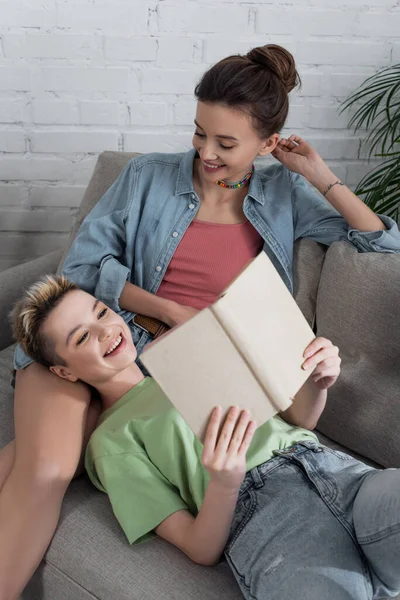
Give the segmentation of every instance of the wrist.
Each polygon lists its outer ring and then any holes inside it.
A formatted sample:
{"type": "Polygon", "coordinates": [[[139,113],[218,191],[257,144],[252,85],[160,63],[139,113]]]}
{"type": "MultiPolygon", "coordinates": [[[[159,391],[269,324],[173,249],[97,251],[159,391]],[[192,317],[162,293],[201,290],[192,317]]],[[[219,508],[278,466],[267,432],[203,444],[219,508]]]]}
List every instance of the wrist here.
{"type": "Polygon", "coordinates": [[[325,163],[324,163],[316,168],[308,170],[308,172],[304,175],[309,182],[310,183],[322,193],[329,185],[338,179],[337,177],[325,163]]]}
{"type": "Polygon", "coordinates": [[[167,325],[171,328],[176,325],[176,315],[179,305],[175,301],[162,299],[162,303],[160,306],[161,310],[158,318],[167,325]]]}
{"type": "Polygon", "coordinates": [[[231,482],[227,482],[216,479],[211,478],[208,487],[209,491],[215,492],[219,497],[232,498],[237,499],[244,477],[243,477],[241,481],[231,482]]]}

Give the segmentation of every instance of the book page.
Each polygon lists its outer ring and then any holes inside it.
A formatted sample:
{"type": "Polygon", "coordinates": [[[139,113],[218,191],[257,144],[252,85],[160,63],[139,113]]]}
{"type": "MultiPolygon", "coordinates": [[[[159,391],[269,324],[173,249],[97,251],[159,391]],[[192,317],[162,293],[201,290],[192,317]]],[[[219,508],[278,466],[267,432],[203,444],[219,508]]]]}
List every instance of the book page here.
{"type": "Polygon", "coordinates": [[[267,389],[278,410],[285,410],[310,375],[300,367],[304,361],[303,352],[315,336],[313,332],[279,274],[266,254],[262,252],[233,282],[218,301],[212,305],[212,309],[224,329],[229,332],[230,337],[245,356],[261,385],[267,389]]]}
{"type": "Polygon", "coordinates": [[[158,383],[177,410],[201,441],[212,410],[217,404],[223,407],[224,416],[232,405],[248,409],[259,426],[271,418],[277,411],[240,352],[236,348],[210,310],[206,309],[153,345],[140,356],[141,361],[158,383]]]}

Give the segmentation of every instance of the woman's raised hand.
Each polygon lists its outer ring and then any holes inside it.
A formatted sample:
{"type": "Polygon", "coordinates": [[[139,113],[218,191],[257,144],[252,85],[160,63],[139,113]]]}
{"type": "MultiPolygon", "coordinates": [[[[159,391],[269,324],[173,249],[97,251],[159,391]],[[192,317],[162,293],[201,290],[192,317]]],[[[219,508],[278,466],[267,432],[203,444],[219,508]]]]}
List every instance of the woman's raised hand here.
{"type": "Polygon", "coordinates": [[[322,158],[312,146],[305,141],[300,136],[292,135],[287,139],[283,138],[279,142],[272,154],[277,159],[287,168],[292,171],[300,174],[310,179],[316,170],[328,169],[322,158]]]}
{"type": "Polygon", "coordinates": [[[246,454],[254,435],[256,428],[256,424],[251,418],[249,411],[241,410],[237,407],[232,407],[229,411],[224,422],[222,424],[222,408],[218,405],[212,412],[207,428],[202,456],[202,464],[210,475],[211,481],[228,491],[237,492],[246,474],[246,454]]]}

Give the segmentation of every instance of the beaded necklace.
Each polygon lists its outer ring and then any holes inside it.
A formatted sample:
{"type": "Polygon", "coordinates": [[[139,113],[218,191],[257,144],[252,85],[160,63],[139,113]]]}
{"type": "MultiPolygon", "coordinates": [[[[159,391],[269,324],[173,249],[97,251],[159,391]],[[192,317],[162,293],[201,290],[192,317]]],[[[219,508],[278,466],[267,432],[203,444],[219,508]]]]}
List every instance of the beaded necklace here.
{"type": "Polygon", "coordinates": [[[254,172],[254,165],[252,165],[252,167],[251,171],[247,173],[243,179],[238,182],[232,183],[225,182],[224,180],[217,180],[215,183],[222,187],[230,189],[235,189],[243,187],[250,179],[254,172]]]}

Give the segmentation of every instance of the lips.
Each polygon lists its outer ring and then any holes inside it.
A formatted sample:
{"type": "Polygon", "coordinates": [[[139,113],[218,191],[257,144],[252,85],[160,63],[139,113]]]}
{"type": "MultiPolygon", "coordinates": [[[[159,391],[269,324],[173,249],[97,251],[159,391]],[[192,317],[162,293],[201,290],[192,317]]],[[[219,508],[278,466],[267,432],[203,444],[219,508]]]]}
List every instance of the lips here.
{"type": "Polygon", "coordinates": [[[216,173],[218,172],[226,166],[224,165],[216,165],[212,163],[207,163],[204,161],[202,161],[202,165],[205,172],[210,173],[216,173]]]}
{"type": "Polygon", "coordinates": [[[104,355],[105,358],[111,357],[122,352],[122,351],[126,345],[126,341],[122,334],[123,333],[119,333],[112,341],[109,345],[105,354],[104,355]]]}

